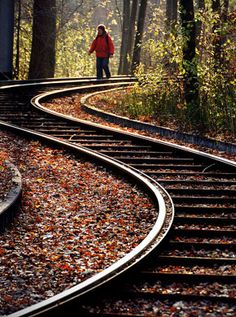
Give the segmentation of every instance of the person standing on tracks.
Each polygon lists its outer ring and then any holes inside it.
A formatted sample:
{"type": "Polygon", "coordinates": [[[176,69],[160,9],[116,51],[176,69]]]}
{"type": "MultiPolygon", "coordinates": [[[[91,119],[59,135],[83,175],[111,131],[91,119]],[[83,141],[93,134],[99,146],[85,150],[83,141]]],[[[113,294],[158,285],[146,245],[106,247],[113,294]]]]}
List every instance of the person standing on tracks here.
{"type": "Polygon", "coordinates": [[[99,24],[97,28],[97,35],[96,37],[93,41],[90,48],[88,53],[89,55],[93,53],[95,50],[96,54],[96,61],[97,79],[102,79],[103,77],[103,69],[105,72],[106,77],[108,80],[111,76],[111,75],[109,67],[109,58],[113,57],[114,51],[114,45],[112,40],[110,36],[106,30],[106,28],[103,24],[99,24]]]}

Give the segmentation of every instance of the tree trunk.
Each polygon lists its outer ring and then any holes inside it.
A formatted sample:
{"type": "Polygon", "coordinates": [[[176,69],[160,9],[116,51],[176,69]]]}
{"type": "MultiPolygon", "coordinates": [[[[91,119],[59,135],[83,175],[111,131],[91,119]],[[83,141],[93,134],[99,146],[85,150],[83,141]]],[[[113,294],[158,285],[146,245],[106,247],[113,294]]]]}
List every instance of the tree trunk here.
{"type": "Polygon", "coordinates": [[[176,24],[177,20],[177,0],[166,0],[166,17],[167,23],[166,21],[167,27],[167,29],[171,30],[174,25],[176,24]]]}
{"type": "Polygon", "coordinates": [[[216,21],[213,25],[212,30],[214,38],[213,39],[214,62],[214,66],[216,71],[224,66],[225,62],[224,57],[224,52],[222,48],[223,45],[226,40],[226,36],[224,35],[223,34],[222,30],[227,20],[228,10],[229,4],[229,0],[223,0],[221,6],[221,1],[219,0],[212,0],[212,9],[214,13],[215,11],[216,17],[216,21]]]}
{"type": "Polygon", "coordinates": [[[224,0],[223,3],[222,11],[222,15],[221,18],[222,22],[226,22],[228,13],[229,5],[229,0],[224,0]]]}
{"type": "MultiPolygon", "coordinates": [[[[170,37],[170,33],[172,37],[173,36],[177,37],[177,33],[175,32],[175,28],[177,21],[177,15],[178,1],[176,0],[166,0],[166,8],[165,6],[166,12],[166,21],[165,25],[166,29],[165,35],[166,41],[168,41],[170,37]]],[[[169,57],[167,53],[163,60],[163,62],[165,65],[166,70],[168,73],[170,75],[176,72],[176,66],[177,66],[175,62],[171,62],[170,59],[170,55],[169,57]]]]}
{"type": "MultiPolygon", "coordinates": [[[[229,0],[224,0],[223,2],[221,14],[221,19],[220,17],[221,23],[221,28],[224,28],[225,23],[227,23],[228,12],[229,6],[229,0]]],[[[224,66],[228,66],[226,65],[228,64],[225,58],[225,50],[221,48],[225,43],[227,39],[227,35],[223,33],[221,37],[220,50],[220,64],[224,66]]]]}
{"type": "Polygon", "coordinates": [[[129,26],[127,44],[127,54],[124,63],[124,73],[127,74],[130,72],[131,60],[132,55],[133,51],[134,42],[135,26],[136,19],[138,6],[138,0],[133,0],[132,2],[132,6],[130,19],[129,26]]]}
{"type": "Polygon", "coordinates": [[[212,0],[212,7],[213,11],[218,11],[219,13],[220,9],[220,0],[212,0]]]}
{"type": "MultiPolygon", "coordinates": [[[[198,49],[200,50],[199,44],[200,40],[200,38],[202,27],[202,23],[201,21],[197,21],[196,26],[196,38],[198,49]]],[[[198,0],[197,3],[197,9],[201,12],[203,12],[205,9],[205,0],[198,0]]]]}
{"type": "Polygon", "coordinates": [[[21,20],[21,0],[18,0],[18,9],[17,24],[17,28],[16,45],[16,53],[15,64],[14,75],[15,79],[19,79],[20,61],[20,38],[21,20]]]}
{"type": "Polygon", "coordinates": [[[215,38],[213,38],[214,64],[215,70],[217,70],[220,65],[221,53],[221,47],[220,28],[220,23],[221,11],[220,0],[212,0],[212,9],[213,11],[216,15],[215,23],[214,23],[212,28],[213,36],[215,38]]]}
{"type": "Polygon", "coordinates": [[[55,63],[55,53],[56,31],[56,0],[34,0],[33,13],[33,29],[32,44],[30,64],[29,73],[29,78],[39,78],[54,77],[55,63]]]}
{"type": "Polygon", "coordinates": [[[197,3],[198,10],[199,9],[204,10],[205,8],[205,0],[198,0],[197,3]]]}
{"type": "Polygon", "coordinates": [[[14,0],[1,0],[0,3],[0,80],[12,79],[13,71],[13,50],[14,28],[14,0]]]}
{"type": "Polygon", "coordinates": [[[147,6],[147,0],[141,0],[139,11],[137,26],[137,30],[135,40],[133,55],[131,69],[131,73],[134,73],[135,69],[139,66],[140,62],[141,51],[141,47],[143,35],[145,19],[146,12],[147,6]]]}
{"type": "Polygon", "coordinates": [[[182,32],[184,37],[183,54],[183,67],[185,71],[184,78],[184,94],[188,112],[189,118],[193,125],[199,124],[201,118],[200,114],[199,95],[199,87],[197,78],[196,51],[196,35],[194,15],[194,11],[193,0],[180,0],[180,13],[182,32]]]}
{"type": "Polygon", "coordinates": [[[130,22],[130,0],[123,0],[123,17],[122,36],[122,40],[120,54],[120,60],[118,74],[124,74],[125,72],[125,65],[127,58],[127,52],[128,38],[128,34],[130,22]]]}

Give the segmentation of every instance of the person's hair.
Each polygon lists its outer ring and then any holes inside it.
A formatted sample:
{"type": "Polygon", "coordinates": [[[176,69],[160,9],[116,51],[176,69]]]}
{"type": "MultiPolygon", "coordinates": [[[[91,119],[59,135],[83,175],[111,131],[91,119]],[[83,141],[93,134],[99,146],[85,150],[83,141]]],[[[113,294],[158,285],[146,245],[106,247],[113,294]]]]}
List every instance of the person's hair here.
{"type": "Polygon", "coordinates": [[[102,33],[106,33],[106,29],[105,25],[101,24],[99,24],[97,28],[98,29],[100,29],[104,32],[102,33]]]}

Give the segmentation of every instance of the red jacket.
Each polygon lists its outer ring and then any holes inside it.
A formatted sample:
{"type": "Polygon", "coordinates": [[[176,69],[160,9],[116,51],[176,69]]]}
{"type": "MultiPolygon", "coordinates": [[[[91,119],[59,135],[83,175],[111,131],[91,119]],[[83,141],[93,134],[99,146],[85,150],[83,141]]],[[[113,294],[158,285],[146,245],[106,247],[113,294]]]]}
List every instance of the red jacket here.
{"type": "Polygon", "coordinates": [[[96,52],[96,56],[99,57],[109,57],[109,56],[114,54],[114,45],[112,40],[109,34],[105,33],[107,34],[101,36],[97,36],[93,41],[90,48],[89,52],[91,53],[94,51],[96,52]]]}

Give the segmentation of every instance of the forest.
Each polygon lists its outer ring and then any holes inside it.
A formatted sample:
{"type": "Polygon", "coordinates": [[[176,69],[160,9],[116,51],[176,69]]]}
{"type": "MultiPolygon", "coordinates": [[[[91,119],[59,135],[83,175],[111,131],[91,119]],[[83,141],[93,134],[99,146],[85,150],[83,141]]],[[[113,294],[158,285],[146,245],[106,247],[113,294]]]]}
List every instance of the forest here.
{"type": "Polygon", "coordinates": [[[128,116],[135,118],[156,117],[160,125],[174,124],[178,128],[214,136],[222,133],[226,137],[234,138],[236,130],[235,76],[236,64],[235,49],[236,0],[108,0],[102,1],[80,0],[15,0],[13,79],[28,79],[54,77],[74,77],[95,76],[95,58],[88,55],[88,49],[97,32],[96,28],[99,23],[105,24],[115,44],[115,55],[111,62],[112,74],[135,75],[139,83],[121,102],[126,105],[128,116]]]}

